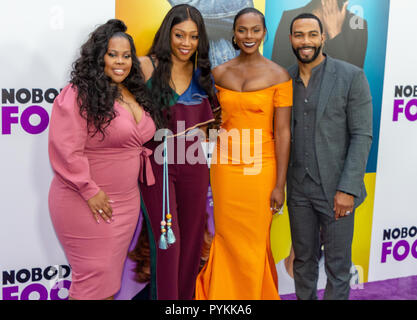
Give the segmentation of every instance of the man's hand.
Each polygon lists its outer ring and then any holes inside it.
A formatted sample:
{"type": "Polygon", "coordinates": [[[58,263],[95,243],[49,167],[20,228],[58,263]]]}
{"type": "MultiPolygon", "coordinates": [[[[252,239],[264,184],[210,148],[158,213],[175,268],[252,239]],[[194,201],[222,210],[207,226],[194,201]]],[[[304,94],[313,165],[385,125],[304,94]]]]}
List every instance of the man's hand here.
{"type": "Polygon", "coordinates": [[[334,199],[334,207],[333,209],[335,213],[335,219],[338,220],[339,218],[347,216],[353,212],[354,206],[354,198],[353,196],[340,191],[337,191],[335,196],[334,199]]]}

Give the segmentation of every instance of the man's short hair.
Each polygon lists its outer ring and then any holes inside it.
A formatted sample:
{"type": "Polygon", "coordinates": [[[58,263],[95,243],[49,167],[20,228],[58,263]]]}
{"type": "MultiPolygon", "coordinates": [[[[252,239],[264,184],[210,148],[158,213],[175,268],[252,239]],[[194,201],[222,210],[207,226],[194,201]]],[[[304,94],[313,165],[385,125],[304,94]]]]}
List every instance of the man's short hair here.
{"type": "Polygon", "coordinates": [[[321,21],[316,15],[309,13],[302,13],[294,18],[291,23],[290,28],[290,34],[292,34],[293,29],[293,25],[296,20],[303,19],[313,19],[317,20],[320,28],[320,31],[323,35],[323,26],[321,21]]]}

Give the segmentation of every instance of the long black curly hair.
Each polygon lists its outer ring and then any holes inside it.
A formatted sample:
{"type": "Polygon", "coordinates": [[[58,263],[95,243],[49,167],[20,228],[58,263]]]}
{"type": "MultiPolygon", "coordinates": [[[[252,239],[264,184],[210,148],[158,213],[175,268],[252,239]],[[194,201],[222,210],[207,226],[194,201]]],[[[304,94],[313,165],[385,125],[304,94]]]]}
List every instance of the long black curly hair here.
{"type": "MultiPolygon", "coordinates": [[[[171,30],[174,26],[187,20],[191,20],[196,23],[198,29],[199,39],[197,50],[190,58],[191,61],[196,61],[197,54],[197,64],[195,67],[199,68],[201,72],[198,80],[200,85],[205,91],[213,109],[215,108],[215,100],[214,83],[211,74],[211,66],[209,58],[209,42],[203,18],[201,14],[195,7],[185,4],[182,4],[172,7],[165,17],[154,38],[153,43],[147,55],[157,58],[158,64],[152,75],[152,86],[150,91],[153,100],[158,102],[159,107],[156,116],[156,125],[160,128],[167,124],[164,115],[164,110],[169,108],[169,104],[174,96],[174,93],[170,86],[171,78],[172,61],[171,54],[171,30]]],[[[166,113],[169,118],[169,111],[166,113]]]]}
{"type": "Polygon", "coordinates": [[[155,107],[148,92],[144,82],[144,77],[140,67],[140,63],[136,54],[136,50],[133,39],[130,35],[126,33],[127,27],[121,20],[115,19],[111,19],[99,27],[91,33],[86,43],[82,45],[80,57],[73,63],[70,83],[76,86],[78,92],[78,96],[77,100],[80,108],[80,113],[87,121],[89,131],[93,136],[100,131],[104,138],[106,128],[115,117],[116,113],[114,106],[115,100],[121,97],[121,92],[118,86],[113,83],[110,77],[105,74],[104,69],[105,66],[104,57],[108,49],[109,40],[114,37],[124,37],[130,42],[132,66],[129,74],[122,83],[133,95],[138,103],[153,117],[155,114],[155,107]]]}

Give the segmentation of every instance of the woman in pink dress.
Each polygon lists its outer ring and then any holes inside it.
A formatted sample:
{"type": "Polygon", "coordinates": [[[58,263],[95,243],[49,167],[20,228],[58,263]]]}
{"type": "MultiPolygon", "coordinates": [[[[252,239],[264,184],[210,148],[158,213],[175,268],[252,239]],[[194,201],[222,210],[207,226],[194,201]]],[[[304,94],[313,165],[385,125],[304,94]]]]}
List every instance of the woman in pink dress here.
{"type": "Polygon", "coordinates": [[[152,138],[155,132],[155,126],[152,118],[154,107],[147,94],[132,37],[125,33],[126,27],[122,21],[113,19],[95,30],[81,49],[81,57],[74,63],[70,82],[55,100],[52,111],[49,135],[49,157],[55,175],[51,184],[49,195],[49,206],[52,222],[72,269],[72,283],[69,291],[70,299],[111,299],[120,288],[123,267],[138,219],[140,208],[140,197],[137,178],[143,180],[145,175],[148,184],[153,184],[154,179],[148,156],[153,152],[143,147],[144,143],[152,138]]]}

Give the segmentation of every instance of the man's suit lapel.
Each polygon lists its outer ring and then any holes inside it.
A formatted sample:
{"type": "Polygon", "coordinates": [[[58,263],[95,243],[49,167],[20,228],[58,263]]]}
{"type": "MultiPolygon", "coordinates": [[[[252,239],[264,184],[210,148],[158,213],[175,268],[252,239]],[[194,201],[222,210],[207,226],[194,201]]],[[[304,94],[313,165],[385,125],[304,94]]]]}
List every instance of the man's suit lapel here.
{"type": "MultiPolygon", "coordinates": [[[[298,75],[299,67],[298,69],[298,64],[294,64],[288,68],[288,72],[290,76],[292,78],[293,88],[295,85],[295,80],[298,75]]],[[[290,108],[293,110],[291,110],[292,114],[291,119],[291,134],[293,134],[294,130],[294,108],[290,108]]]]}
{"type": "Polygon", "coordinates": [[[324,111],[328,104],[329,99],[332,93],[332,91],[336,81],[336,76],[335,72],[333,59],[327,55],[327,60],[320,89],[320,93],[316,113],[316,126],[317,126],[324,112],[324,111]]]}

